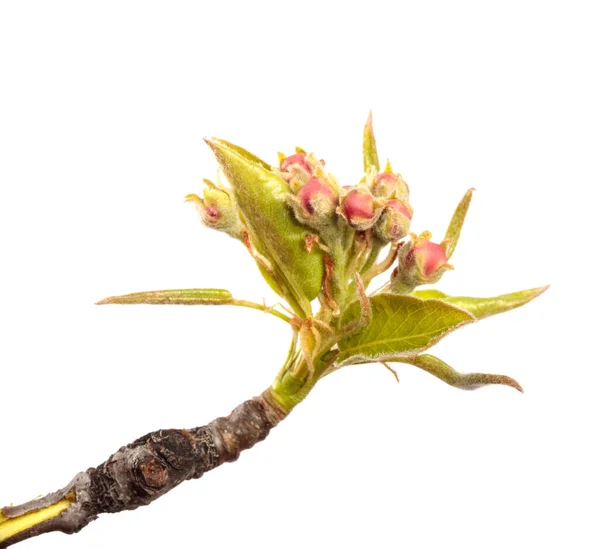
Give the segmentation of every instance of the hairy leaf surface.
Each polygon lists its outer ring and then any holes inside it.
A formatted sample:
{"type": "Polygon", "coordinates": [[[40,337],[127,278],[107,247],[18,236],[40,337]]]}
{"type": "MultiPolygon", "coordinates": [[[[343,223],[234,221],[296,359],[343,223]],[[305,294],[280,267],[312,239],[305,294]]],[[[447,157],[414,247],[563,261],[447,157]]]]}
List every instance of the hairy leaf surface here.
{"type": "Polygon", "coordinates": [[[465,194],[456,208],[447,230],[444,240],[447,246],[446,251],[447,257],[450,258],[453,254],[459,239],[466,215],[468,211],[474,189],[469,189],[465,194]]]}
{"type": "Polygon", "coordinates": [[[478,319],[480,319],[507,311],[524,305],[543,293],[550,286],[543,286],[545,287],[535,288],[488,298],[483,298],[459,296],[449,296],[437,290],[421,290],[413,292],[411,295],[423,299],[434,299],[443,301],[470,312],[478,319]]]}
{"type": "Polygon", "coordinates": [[[295,306],[296,312],[306,316],[310,314],[309,302],[317,296],[321,288],[324,272],[322,253],[318,247],[314,247],[310,253],[306,250],[305,237],[311,231],[297,222],[287,204],[286,195],[290,192],[287,184],[283,179],[265,167],[264,163],[240,147],[231,144],[222,140],[212,139],[207,141],[233,188],[237,203],[247,224],[253,245],[272,263],[273,270],[293,296],[291,306],[299,305],[300,311],[295,306]]]}
{"type": "Polygon", "coordinates": [[[372,115],[370,112],[365,127],[363,137],[363,158],[364,172],[368,172],[373,166],[378,172],[380,168],[378,155],[372,120],[372,115]]]}
{"type": "Polygon", "coordinates": [[[426,354],[410,357],[398,361],[414,365],[431,374],[448,384],[454,387],[469,390],[473,390],[491,384],[499,384],[509,386],[514,388],[523,393],[523,391],[519,383],[512,378],[504,375],[477,373],[462,373],[457,371],[449,365],[440,359],[432,355],[426,354]]]}
{"type": "Polygon", "coordinates": [[[122,295],[109,297],[97,302],[97,304],[165,304],[188,305],[219,305],[232,303],[233,299],[232,295],[229,291],[222,289],[174,289],[172,290],[164,290],[139,292],[122,295]]]}
{"type": "MultiPolygon", "coordinates": [[[[388,294],[381,294],[370,298],[372,310],[372,321],[358,333],[339,342],[340,355],[338,360],[339,364],[347,364],[382,361],[415,355],[429,348],[450,332],[463,325],[476,320],[471,313],[439,300],[424,300],[411,296],[388,294]]],[[[360,317],[360,307],[357,301],[349,307],[343,318],[344,325],[360,317]]]]}

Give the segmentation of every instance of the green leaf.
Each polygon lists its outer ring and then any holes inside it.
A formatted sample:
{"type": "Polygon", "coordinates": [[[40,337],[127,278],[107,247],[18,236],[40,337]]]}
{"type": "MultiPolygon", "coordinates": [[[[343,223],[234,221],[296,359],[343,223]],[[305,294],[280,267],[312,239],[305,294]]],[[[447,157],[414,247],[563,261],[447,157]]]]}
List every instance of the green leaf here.
{"type": "MultiPolygon", "coordinates": [[[[373,319],[365,328],[356,334],[342,340],[338,344],[340,351],[338,361],[340,365],[346,364],[385,361],[415,355],[429,348],[450,332],[467,323],[474,322],[475,318],[468,312],[438,300],[424,300],[404,295],[380,294],[370,298],[373,319]]],[[[360,305],[355,301],[345,312],[342,319],[344,325],[354,321],[360,317],[360,305]]]]}
{"type": "Polygon", "coordinates": [[[165,290],[140,292],[110,297],[104,299],[97,302],[98,305],[111,304],[140,304],[163,305],[229,305],[249,308],[262,311],[290,323],[291,321],[290,317],[280,312],[273,307],[269,307],[265,304],[260,304],[245,300],[233,298],[229,291],[220,289],[177,289],[175,290],[165,290]]]}
{"type": "Polygon", "coordinates": [[[260,253],[270,261],[276,276],[284,286],[284,295],[298,314],[304,317],[311,315],[310,301],[316,297],[320,291],[324,273],[322,252],[316,245],[309,254],[306,248],[305,238],[310,232],[295,219],[286,201],[286,195],[290,192],[287,183],[280,177],[268,169],[250,153],[239,147],[218,139],[207,140],[233,189],[238,206],[248,227],[252,243],[260,253]]]}
{"type": "Polygon", "coordinates": [[[270,165],[261,159],[257,156],[253,154],[241,147],[225,140],[219,139],[214,140],[222,144],[231,150],[234,151],[247,160],[256,164],[258,164],[270,172],[271,168],[270,165]]]}
{"type": "Polygon", "coordinates": [[[368,172],[371,167],[375,167],[378,172],[380,168],[375,138],[373,129],[372,114],[370,111],[365,125],[363,137],[363,153],[364,171],[368,172]]]}
{"type": "Polygon", "coordinates": [[[96,304],[146,304],[207,305],[216,305],[229,304],[233,302],[232,294],[229,291],[221,289],[177,289],[175,290],[163,290],[132,293],[119,296],[108,297],[97,302],[96,304]]]}
{"type": "Polygon", "coordinates": [[[410,295],[417,297],[421,299],[445,299],[449,297],[441,291],[434,289],[429,289],[425,290],[421,290],[413,291],[410,295]]]}
{"type": "Polygon", "coordinates": [[[423,299],[431,299],[442,300],[455,306],[470,312],[478,319],[480,319],[507,311],[524,305],[547,290],[550,286],[545,286],[488,298],[466,297],[463,296],[453,297],[436,290],[429,290],[415,291],[411,295],[423,299]]]}
{"type": "Polygon", "coordinates": [[[447,230],[443,243],[445,244],[446,252],[448,259],[452,256],[458,242],[464,221],[472,198],[472,194],[475,189],[471,188],[465,194],[456,208],[447,230]]]}
{"type": "Polygon", "coordinates": [[[463,389],[470,390],[476,389],[491,384],[500,384],[510,386],[522,392],[524,391],[518,382],[512,378],[503,375],[476,373],[463,374],[455,370],[448,364],[436,357],[426,354],[396,360],[399,362],[404,362],[416,366],[433,375],[451,386],[463,389]]]}

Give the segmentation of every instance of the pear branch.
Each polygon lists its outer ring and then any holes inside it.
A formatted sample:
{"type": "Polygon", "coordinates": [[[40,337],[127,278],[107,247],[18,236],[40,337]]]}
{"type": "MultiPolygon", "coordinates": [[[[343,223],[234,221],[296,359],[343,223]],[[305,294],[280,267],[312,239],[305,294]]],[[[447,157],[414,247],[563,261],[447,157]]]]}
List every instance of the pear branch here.
{"type": "Polygon", "coordinates": [[[273,392],[269,389],[260,395],[239,405],[229,416],[216,419],[205,426],[191,429],[165,429],[150,433],[121,448],[100,465],[78,474],[64,489],[21,505],[0,508],[0,549],[4,549],[23,540],[49,532],[58,531],[69,534],[78,532],[102,513],[114,513],[147,505],[186,480],[196,478],[224,463],[237,460],[242,451],[250,448],[267,436],[272,428],[288,415],[276,401],[273,392]]]}

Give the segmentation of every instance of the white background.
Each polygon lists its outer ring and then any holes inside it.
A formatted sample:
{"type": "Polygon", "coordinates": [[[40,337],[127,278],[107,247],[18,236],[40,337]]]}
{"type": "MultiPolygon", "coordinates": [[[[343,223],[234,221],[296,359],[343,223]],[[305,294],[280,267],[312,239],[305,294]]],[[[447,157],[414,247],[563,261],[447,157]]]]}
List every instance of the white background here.
{"type": "Polygon", "coordinates": [[[244,299],[273,298],[240,244],[200,226],[193,207],[181,200],[188,192],[201,192],[201,177],[213,177],[217,166],[201,137],[210,134],[238,143],[274,163],[276,150],[288,152],[297,144],[318,153],[345,184],[361,177],[361,129],[371,108],[381,155],[390,157],[411,186],[415,230],[431,229],[438,241],[458,200],[469,186],[477,190],[453,264],[439,288],[453,294],[492,295],[552,283],[552,288],[535,303],[455,333],[437,347],[435,353],[460,370],[510,374],[523,383],[525,394],[499,386],[464,393],[408,366],[399,366],[400,384],[380,365],[352,367],[326,379],[269,438],[239,460],[175,490],[148,508],[101,518],[75,536],[53,534],[26,542],[32,548],[179,547],[299,547],[460,548],[598,547],[598,385],[596,277],[600,126],[598,17],[593,2],[318,2],[1,2],[0,6],[0,404],[0,504],[17,503],[64,486],[76,472],[101,462],[121,445],[160,427],[190,427],[206,423],[269,386],[287,351],[288,329],[275,318],[253,311],[222,308],[98,307],[92,304],[104,296],[141,290],[186,287],[225,287],[244,299]]]}

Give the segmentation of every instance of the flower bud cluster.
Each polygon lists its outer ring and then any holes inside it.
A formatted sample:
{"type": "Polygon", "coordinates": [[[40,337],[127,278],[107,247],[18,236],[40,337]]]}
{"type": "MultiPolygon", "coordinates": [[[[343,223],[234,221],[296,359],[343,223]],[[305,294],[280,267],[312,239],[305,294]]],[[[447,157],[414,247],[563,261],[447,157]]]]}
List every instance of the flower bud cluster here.
{"type": "Polygon", "coordinates": [[[357,185],[340,188],[332,177],[325,174],[323,161],[317,161],[314,155],[300,151],[288,157],[281,156],[279,172],[288,183],[292,192],[289,197],[289,202],[298,221],[318,230],[334,224],[337,215],[344,219],[348,225],[358,231],[373,229],[378,238],[386,242],[397,241],[408,234],[413,211],[408,201],[408,187],[400,175],[392,173],[391,169],[379,174],[369,174],[357,185]]]}

